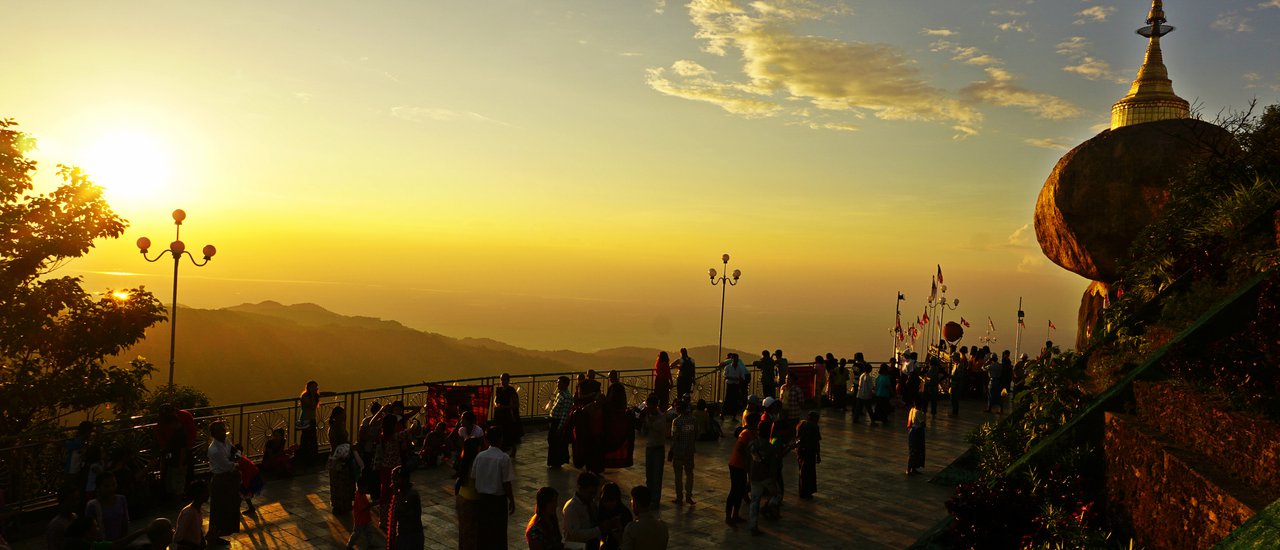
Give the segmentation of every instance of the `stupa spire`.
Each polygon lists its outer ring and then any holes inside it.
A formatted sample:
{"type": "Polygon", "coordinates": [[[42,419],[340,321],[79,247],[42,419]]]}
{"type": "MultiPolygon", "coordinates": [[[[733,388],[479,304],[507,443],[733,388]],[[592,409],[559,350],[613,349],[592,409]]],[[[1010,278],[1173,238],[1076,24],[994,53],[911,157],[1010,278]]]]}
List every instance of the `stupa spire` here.
{"type": "Polygon", "coordinates": [[[1137,34],[1147,37],[1149,41],[1143,64],[1139,70],[1128,94],[1112,106],[1111,117],[1111,129],[1154,121],[1189,117],[1189,103],[1175,94],[1164,63],[1159,39],[1173,31],[1174,27],[1167,25],[1162,0],[1153,0],[1145,26],[1136,30],[1137,34]]]}

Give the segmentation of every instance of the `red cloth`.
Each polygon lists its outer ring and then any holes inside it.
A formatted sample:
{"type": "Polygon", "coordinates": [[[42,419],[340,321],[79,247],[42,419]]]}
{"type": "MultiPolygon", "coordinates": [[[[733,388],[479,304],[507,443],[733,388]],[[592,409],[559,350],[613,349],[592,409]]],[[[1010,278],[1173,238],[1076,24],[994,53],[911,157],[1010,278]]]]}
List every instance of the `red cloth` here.
{"type": "Polygon", "coordinates": [[[655,363],[654,370],[655,380],[664,380],[670,382],[672,379],[671,371],[669,361],[665,361],[660,358],[655,363]]]}
{"type": "Polygon", "coordinates": [[[363,492],[357,491],[354,496],[353,517],[353,522],[355,526],[367,525],[372,523],[371,503],[368,498],[363,492]]]}
{"type": "Polygon", "coordinates": [[[178,409],[175,413],[181,424],[185,433],[187,440],[187,447],[194,446],[197,441],[198,433],[194,416],[188,410],[178,409]]]}
{"type": "Polygon", "coordinates": [[[255,479],[259,474],[259,467],[241,453],[238,459],[242,487],[250,487],[255,479]]]}

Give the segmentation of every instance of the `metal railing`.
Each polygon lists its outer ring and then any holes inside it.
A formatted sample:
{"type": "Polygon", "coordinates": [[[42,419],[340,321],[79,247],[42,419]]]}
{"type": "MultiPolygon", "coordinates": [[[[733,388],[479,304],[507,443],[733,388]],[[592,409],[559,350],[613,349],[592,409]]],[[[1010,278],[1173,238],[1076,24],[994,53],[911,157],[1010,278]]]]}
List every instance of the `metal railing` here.
{"type": "MultiPolygon", "coordinates": [[[[11,437],[0,444],[0,502],[19,512],[50,506],[58,489],[64,482],[64,442],[73,435],[73,428],[43,431],[25,436],[11,437]]],[[[284,428],[289,442],[298,443],[300,436],[297,421],[301,411],[297,397],[265,401],[221,405],[192,409],[199,431],[194,452],[200,469],[204,468],[208,437],[206,427],[214,420],[221,419],[227,425],[229,441],[242,444],[247,457],[260,458],[273,429],[284,428]]],[[[361,421],[374,401],[386,405],[398,400],[409,406],[425,405],[430,386],[497,386],[500,376],[485,376],[333,393],[321,399],[317,410],[318,442],[321,452],[329,449],[327,430],[322,428],[334,407],[343,406],[346,411],[346,427],[352,439],[356,439],[361,421]]],[[[121,449],[144,465],[145,475],[158,479],[158,458],[154,453],[154,417],[138,417],[99,424],[95,437],[105,451],[121,449]]],[[[555,394],[559,376],[567,376],[574,384],[579,371],[511,375],[511,385],[517,389],[520,416],[526,420],[544,418],[548,413],[547,406],[555,394]]],[[[692,393],[694,399],[704,399],[709,403],[723,401],[724,383],[718,366],[697,367],[692,393]]],[[[653,387],[653,369],[619,370],[620,380],[628,390],[628,403],[642,403],[653,387]]],[[[749,393],[761,394],[758,370],[750,366],[751,373],[749,393]]],[[[812,366],[816,363],[790,363],[792,367],[812,366]]],[[[607,387],[606,372],[600,371],[600,379],[607,387]]]]}

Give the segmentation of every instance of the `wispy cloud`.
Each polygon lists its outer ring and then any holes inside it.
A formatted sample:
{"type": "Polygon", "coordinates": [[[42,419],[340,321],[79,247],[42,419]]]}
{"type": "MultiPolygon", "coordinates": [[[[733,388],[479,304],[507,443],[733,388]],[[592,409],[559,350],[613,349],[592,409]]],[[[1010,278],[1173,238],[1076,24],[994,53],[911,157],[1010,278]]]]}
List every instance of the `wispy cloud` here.
{"type": "Polygon", "coordinates": [[[303,92],[294,92],[293,96],[300,102],[306,104],[311,102],[314,97],[313,94],[307,92],[303,92]]]}
{"type": "Polygon", "coordinates": [[[1033,254],[1028,254],[1023,256],[1016,268],[1016,271],[1020,273],[1031,273],[1040,270],[1045,264],[1045,260],[1041,255],[1033,254]]]}
{"type": "Polygon", "coordinates": [[[1268,1],[1258,4],[1258,8],[1280,8],[1280,0],[1268,0],[1268,1]]]}
{"type": "Polygon", "coordinates": [[[1016,247],[1024,247],[1030,244],[1033,232],[1031,229],[1031,224],[1027,223],[1015,230],[1007,239],[1009,245],[1016,247]]]}
{"type": "Polygon", "coordinates": [[[397,106],[390,109],[392,116],[412,122],[432,122],[469,121],[493,123],[501,125],[508,125],[507,123],[470,111],[463,111],[444,108],[435,108],[412,106],[397,106]]]}
{"type": "Polygon", "coordinates": [[[1070,148],[1070,145],[1058,138],[1027,138],[1023,142],[1034,147],[1059,150],[1066,150],[1070,148]]]}
{"type": "Polygon", "coordinates": [[[1019,33],[1023,33],[1028,31],[1030,27],[1028,23],[1022,23],[1015,20],[997,24],[997,28],[1003,31],[1010,31],[1019,33]]]}
{"type": "Polygon", "coordinates": [[[680,75],[678,67],[649,69],[648,82],[653,89],[669,95],[713,103],[738,114],[761,117],[776,114],[782,102],[802,101],[821,111],[841,113],[851,118],[868,115],[884,120],[916,120],[948,123],[963,135],[973,134],[982,121],[981,113],[926,81],[912,58],[892,45],[840,40],[795,32],[795,23],[848,14],[847,8],[819,6],[805,1],[757,0],[744,7],[725,0],[691,0],[687,8],[704,52],[726,58],[732,50],[741,55],[742,80],[734,81],[708,75],[680,75]]]}
{"type": "Polygon", "coordinates": [[[1250,19],[1233,11],[1220,14],[1210,26],[1212,29],[1225,32],[1233,32],[1240,33],[1251,32],[1253,29],[1250,19]]]}
{"type": "Polygon", "coordinates": [[[984,69],[989,79],[970,84],[962,90],[962,94],[980,101],[1000,106],[1020,107],[1040,118],[1058,120],[1079,116],[1082,112],[1075,104],[1051,94],[1029,90],[1015,83],[1013,76],[1006,70],[996,67],[988,67],[984,69]]]}
{"type": "Polygon", "coordinates": [[[1063,67],[1064,71],[1079,75],[1090,80],[1099,80],[1125,84],[1126,79],[1105,61],[1091,56],[1088,51],[1090,44],[1084,37],[1074,36],[1063,42],[1057,44],[1057,53],[1066,57],[1070,60],[1069,64],[1063,67]]]}
{"type": "MultiPolygon", "coordinates": [[[[956,32],[950,29],[945,28],[941,28],[935,29],[926,28],[921,31],[922,34],[930,36],[934,36],[947,37],[953,36],[957,34],[956,32]]],[[[1280,2],[1280,0],[1275,1],[1280,2]]]]}
{"type": "Polygon", "coordinates": [[[1106,21],[1110,15],[1116,11],[1116,7],[1106,6],[1092,6],[1075,13],[1079,19],[1075,20],[1073,24],[1080,25],[1106,21]]]}

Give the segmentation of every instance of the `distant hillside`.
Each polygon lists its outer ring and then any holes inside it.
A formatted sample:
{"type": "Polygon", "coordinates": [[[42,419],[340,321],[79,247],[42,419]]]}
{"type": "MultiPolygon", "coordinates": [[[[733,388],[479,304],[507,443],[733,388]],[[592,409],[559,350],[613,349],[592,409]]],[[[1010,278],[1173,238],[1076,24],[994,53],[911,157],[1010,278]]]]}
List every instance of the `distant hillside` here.
{"type": "MultiPolygon", "coordinates": [[[[307,379],[317,379],[324,390],[339,391],[493,375],[503,372],[520,373],[649,368],[660,350],[635,347],[616,348],[587,353],[569,350],[541,351],[521,348],[487,338],[455,338],[408,328],[398,322],[367,317],[339,315],[314,304],[284,305],[270,301],[212,310],[179,307],[175,382],[204,389],[217,404],[275,399],[297,395],[307,379]]],[[[143,342],[119,355],[122,359],[142,355],[158,368],[152,382],[163,383],[167,377],[170,330],[166,321],[151,328],[143,342]]],[[[691,347],[690,354],[701,364],[712,364],[716,346],[691,347]]],[[[742,352],[744,359],[756,355],[742,352]]]]}

